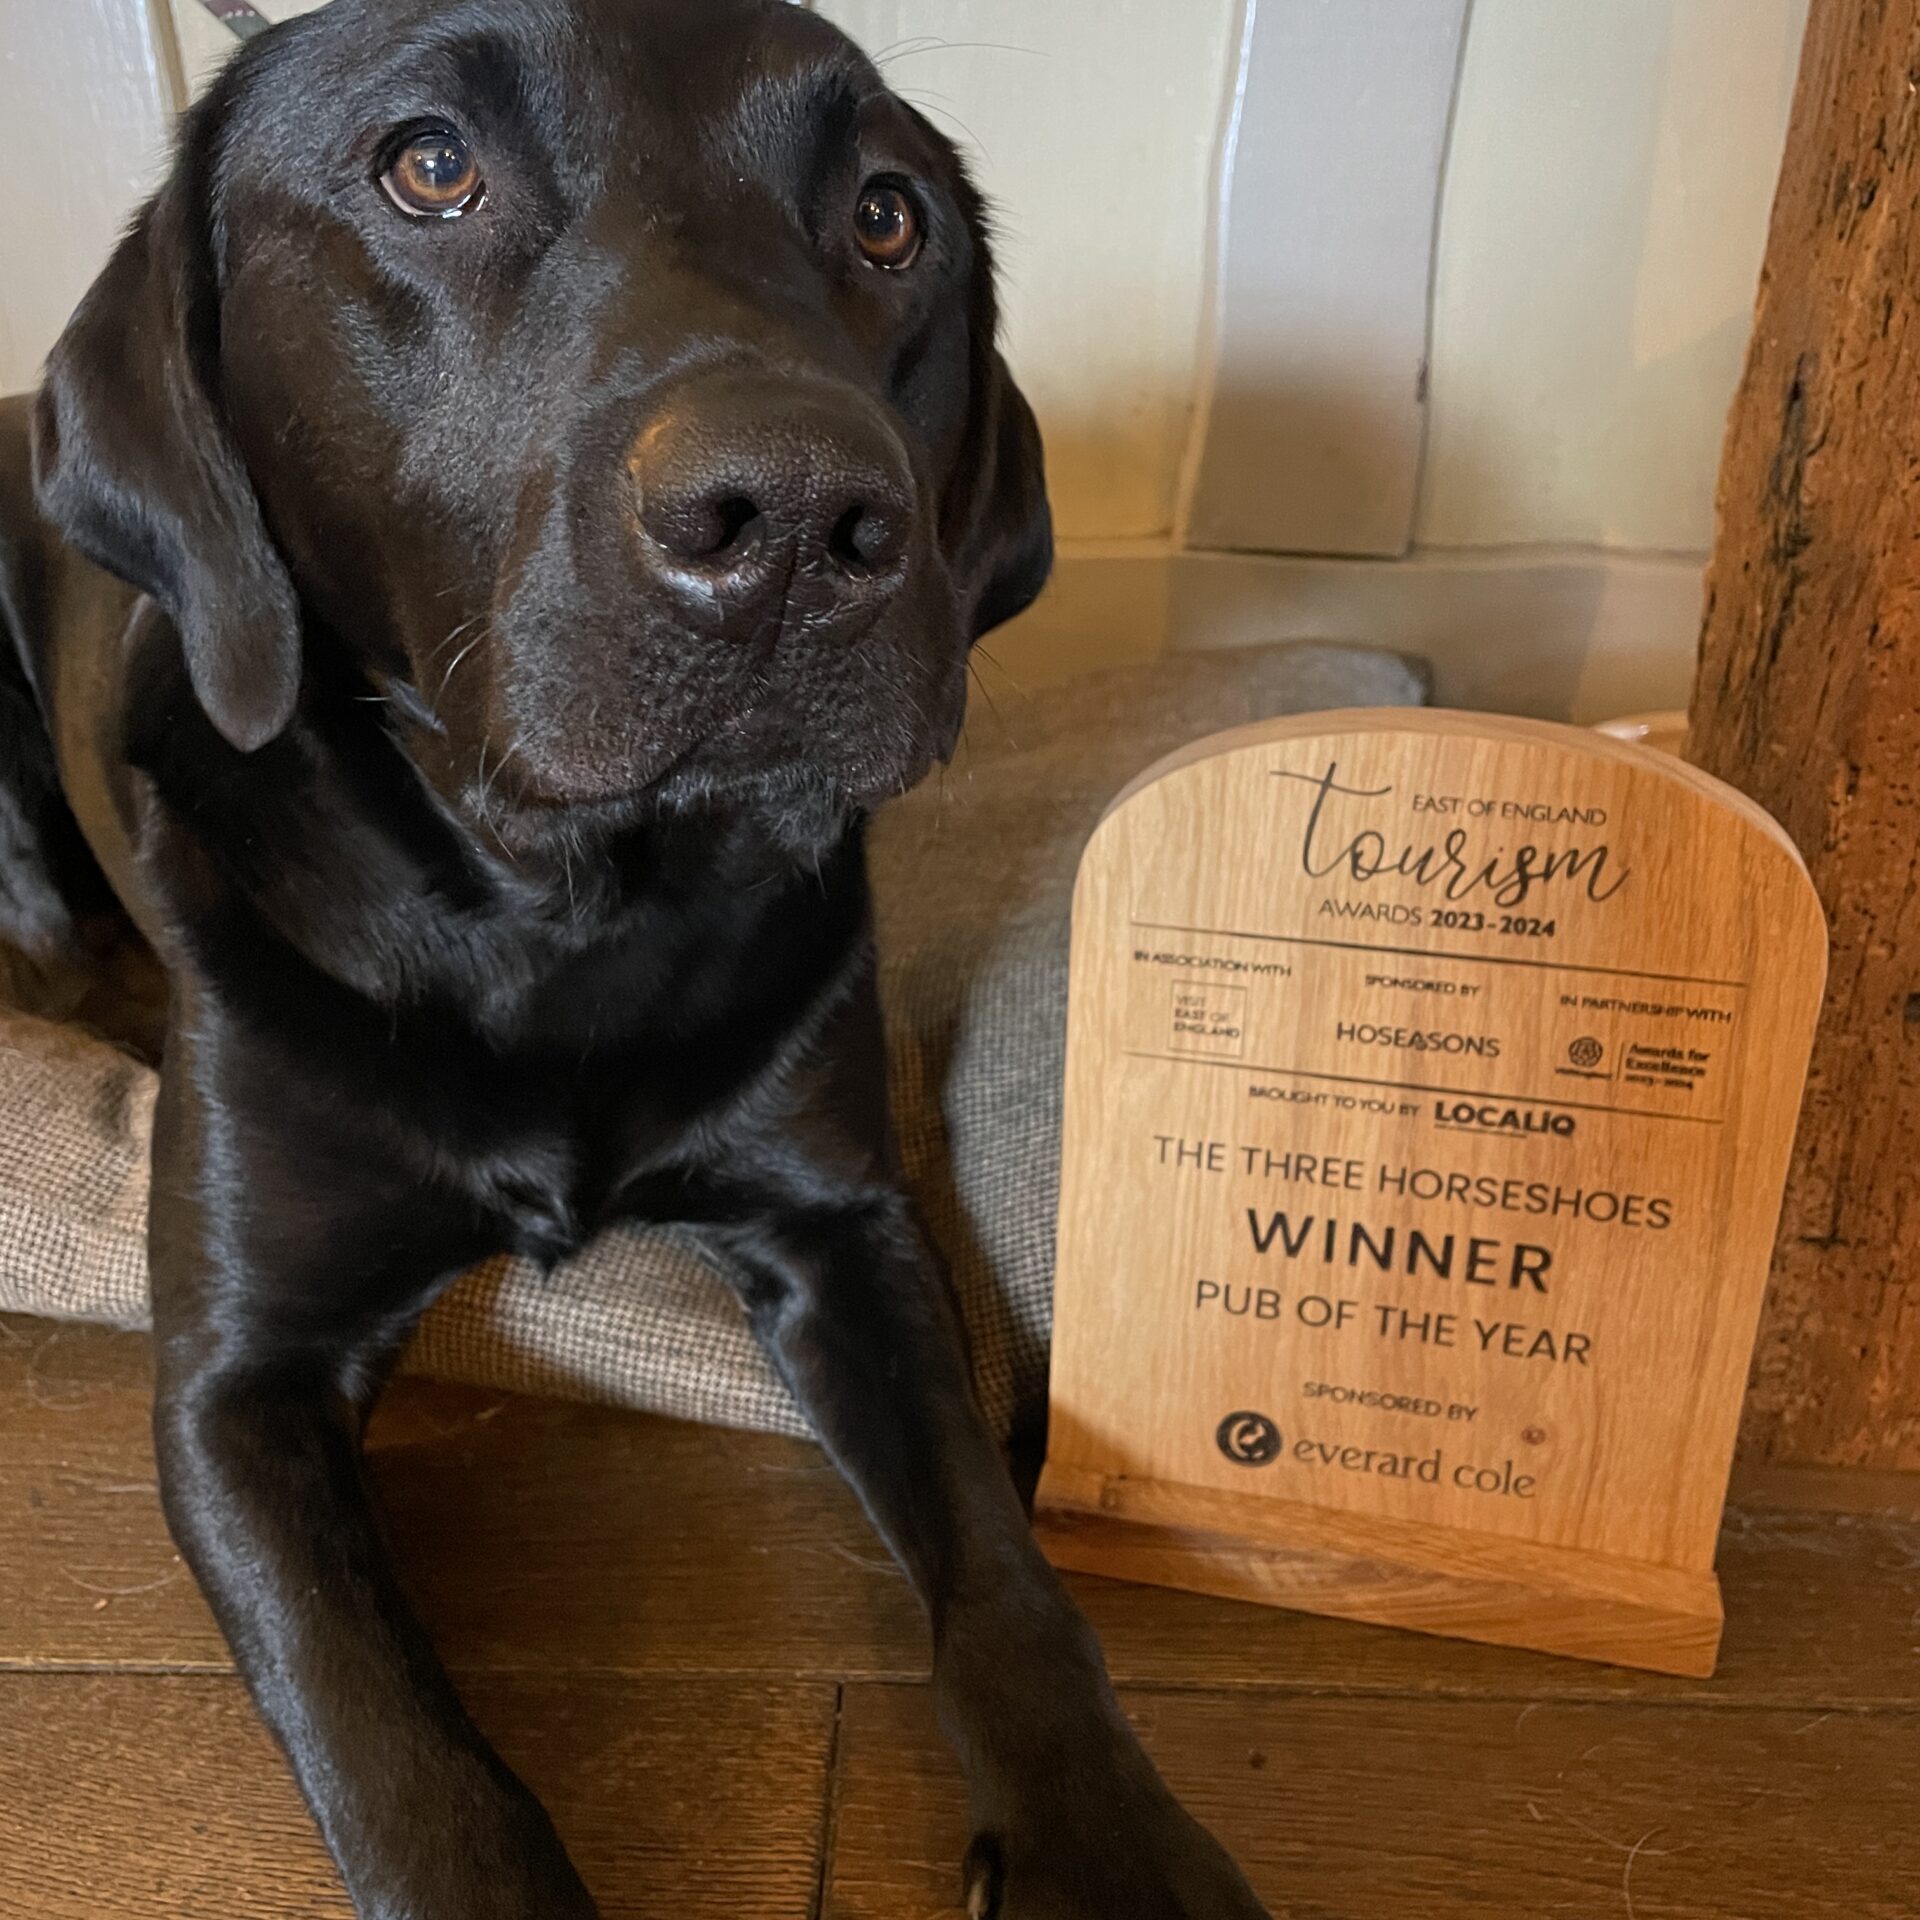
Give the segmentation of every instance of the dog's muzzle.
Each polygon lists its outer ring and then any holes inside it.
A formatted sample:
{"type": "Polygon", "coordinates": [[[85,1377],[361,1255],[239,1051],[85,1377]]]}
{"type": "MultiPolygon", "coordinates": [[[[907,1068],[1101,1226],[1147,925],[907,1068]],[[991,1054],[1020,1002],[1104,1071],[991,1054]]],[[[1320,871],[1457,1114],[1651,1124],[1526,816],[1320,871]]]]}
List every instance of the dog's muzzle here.
{"type": "Polygon", "coordinates": [[[877,407],[850,387],[731,372],[695,378],[679,386],[639,432],[628,454],[642,563],[663,602],[679,607],[695,630],[770,649],[791,631],[813,640],[862,631],[877,619],[904,584],[915,528],[915,483],[900,439],[877,407]]]}

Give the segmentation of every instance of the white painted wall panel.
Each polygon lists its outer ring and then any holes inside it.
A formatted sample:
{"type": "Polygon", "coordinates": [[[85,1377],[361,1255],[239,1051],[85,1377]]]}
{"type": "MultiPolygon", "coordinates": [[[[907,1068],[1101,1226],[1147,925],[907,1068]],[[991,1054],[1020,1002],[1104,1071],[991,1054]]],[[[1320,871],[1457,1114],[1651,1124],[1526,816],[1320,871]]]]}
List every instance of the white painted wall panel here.
{"type": "MultiPolygon", "coordinates": [[[[181,64],[189,96],[199,92],[239,44],[233,33],[196,0],[170,0],[181,64]]],[[[250,0],[258,13],[274,23],[319,8],[327,0],[250,0]]]]}
{"type": "Polygon", "coordinates": [[[232,32],[195,0],[170,0],[176,41],[188,98],[199,93],[240,44],[232,32]]]}
{"type": "Polygon", "coordinates": [[[1724,416],[1741,366],[1808,0],[1474,0],[1444,196],[1436,274],[1430,440],[1417,537],[1434,545],[1584,544],[1681,551],[1707,547],[1724,416]]]}
{"type": "Polygon", "coordinates": [[[132,207],[159,179],[173,99],[173,81],[164,29],[141,0],[0,0],[0,394],[32,385],[47,349],[114,242],[132,207]]]}
{"type": "Polygon", "coordinates": [[[1403,554],[1411,537],[1424,436],[1430,280],[1436,204],[1468,0],[1260,0],[1253,13],[1227,167],[1226,212],[1202,449],[1187,517],[1186,538],[1195,547],[1376,555],[1403,554]]]}
{"type": "Polygon", "coordinates": [[[1170,530],[1188,437],[1211,250],[1213,167],[1239,29],[1239,0],[817,0],[818,7],[879,56],[889,81],[968,147],[999,210],[1010,353],[1047,430],[1061,532],[1070,537],[1140,537],[1170,530]]]}

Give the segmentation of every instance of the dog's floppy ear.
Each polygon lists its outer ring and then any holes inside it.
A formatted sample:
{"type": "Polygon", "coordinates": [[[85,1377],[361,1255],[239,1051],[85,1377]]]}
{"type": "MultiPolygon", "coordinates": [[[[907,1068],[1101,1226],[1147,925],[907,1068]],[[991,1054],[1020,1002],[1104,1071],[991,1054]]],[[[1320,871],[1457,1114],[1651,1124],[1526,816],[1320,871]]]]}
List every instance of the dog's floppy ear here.
{"type": "Polygon", "coordinates": [[[225,420],[218,393],[219,299],[210,219],[212,158],[221,122],[221,87],[188,116],[172,173],[95,280],[52,352],[34,413],[34,477],[40,509],[87,558],[153,597],[177,626],[194,692],[220,734],[240,751],[253,751],[279,735],[293,715],[301,668],[297,597],[225,420]]]}
{"type": "Polygon", "coordinates": [[[969,638],[975,640],[1029,607],[1045,585],[1053,563],[1052,521],[1046,486],[1042,440],[1034,414],[990,338],[976,341],[973,357],[977,416],[962,480],[964,511],[956,571],[965,601],[969,638]]]}
{"type": "Polygon", "coordinates": [[[1037,420],[996,345],[999,321],[992,239],[984,201],[952,144],[916,113],[921,128],[950,156],[956,195],[973,242],[974,264],[968,303],[969,417],[960,455],[942,507],[943,543],[960,590],[969,639],[974,641],[1030,606],[1045,585],[1053,564],[1052,520],[1046,488],[1043,446],[1037,420]]]}

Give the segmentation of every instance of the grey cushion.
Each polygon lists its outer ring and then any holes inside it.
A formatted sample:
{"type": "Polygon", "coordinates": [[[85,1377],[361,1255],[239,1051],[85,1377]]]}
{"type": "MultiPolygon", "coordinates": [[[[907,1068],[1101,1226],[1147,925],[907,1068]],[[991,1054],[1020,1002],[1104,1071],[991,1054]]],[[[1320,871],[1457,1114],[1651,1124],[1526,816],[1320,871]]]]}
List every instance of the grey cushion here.
{"type": "MultiPolygon", "coordinates": [[[[1043,1404],[1057,1177],[1069,897],[1079,853],[1110,796],[1158,756],[1205,734],[1271,715],[1342,706],[1418,704],[1425,692],[1419,670],[1397,657],[1337,647],[1295,646],[1182,656],[975,708],[955,766],[882,814],[873,835],[873,862],[896,1107],[909,1173],[956,1275],[973,1334],[977,1374],[990,1414],[1004,1429],[1043,1404]]],[[[755,1348],[724,1280],[689,1236],[670,1230],[613,1230],[552,1276],[504,1259],[465,1276],[429,1314],[408,1359],[413,1368],[485,1384],[607,1401],[723,1424],[799,1432],[797,1412],[755,1348]]],[[[0,1010],[0,1309],[138,1325],[145,1317],[144,1215],[154,1076],[87,1033],[0,1010]]]]}

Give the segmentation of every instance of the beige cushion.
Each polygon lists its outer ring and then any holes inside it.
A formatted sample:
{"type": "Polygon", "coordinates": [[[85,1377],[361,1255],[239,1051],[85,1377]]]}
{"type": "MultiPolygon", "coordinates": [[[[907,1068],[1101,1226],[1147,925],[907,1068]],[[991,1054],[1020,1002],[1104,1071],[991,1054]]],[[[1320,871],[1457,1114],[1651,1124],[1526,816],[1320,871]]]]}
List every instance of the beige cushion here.
{"type": "MultiPolygon", "coordinates": [[[[1059,1135],[1068,905],[1078,854],[1110,796],[1148,763],[1187,740],[1265,716],[1340,706],[1418,704],[1424,693],[1419,670],[1395,656],[1304,645],[1191,656],[1079,680],[1027,699],[999,695],[997,714],[976,704],[956,765],[880,816],[872,845],[897,1115],[908,1169],[963,1293],[983,1398],[1002,1429],[1043,1409],[1059,1135]]],[[[551,1277],[504,1259],[465,1276],[427,1317],[408,1364],[478,1383],[608,1401],[723,1424],[799,1432],[798,1415],[755,1347],[722,1276],[683,1232],[613,1230],[551,1277]]],[[[0,1309],[134,1325],[146,1319],[144,1221],[154,1076],[87,1033],[0,1011],[0,1309]]]]}

